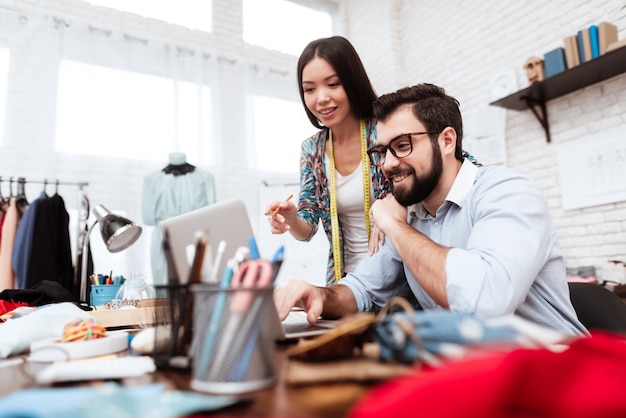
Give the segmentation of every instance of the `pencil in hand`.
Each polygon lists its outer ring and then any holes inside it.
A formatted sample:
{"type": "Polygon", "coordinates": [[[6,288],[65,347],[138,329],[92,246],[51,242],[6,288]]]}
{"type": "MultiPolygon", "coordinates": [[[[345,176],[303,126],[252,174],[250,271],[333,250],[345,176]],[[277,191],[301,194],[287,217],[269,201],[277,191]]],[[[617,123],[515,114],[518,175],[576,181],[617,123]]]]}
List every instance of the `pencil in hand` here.
{"type": "MultiPolygon", "coordinates": [[[[280,211],[280,206],[279,206],[271,213],[270,217],[273,218],[274,218],[276,214],[280,211]]],[[[293,196],[293,194],[290,194],[285,200],[285,202],[288,202],[293,196]]]]}

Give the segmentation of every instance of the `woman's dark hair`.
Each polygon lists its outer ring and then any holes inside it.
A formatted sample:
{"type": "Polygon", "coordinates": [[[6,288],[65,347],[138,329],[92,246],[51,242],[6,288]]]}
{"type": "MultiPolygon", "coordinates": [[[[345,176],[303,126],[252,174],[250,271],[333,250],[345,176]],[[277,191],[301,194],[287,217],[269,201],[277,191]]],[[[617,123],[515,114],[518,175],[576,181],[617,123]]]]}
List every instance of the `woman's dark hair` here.
{"type": "MultiPolygon", "coordinates": [[[[373,113],[376,120],[384,123],[389,116],[402,106],[410,105],[416,118],[423,124],[427,131],[440,133],[447,127],[452,127],[456,132],[455,158],[463,162],[463,152],[462,147],[463,129],[462,118],[458,100],[446,94],[444,89],[432,84],[424,83],[415,86],[402,88],[393,93],[382,95],[373,104],[373,113]]],[[[431,135],[431,140],[436,141],[437,135],[431,135]]]]}
{"type": "Polygon", "coordinates": [[[352,45],[346,38],[339,36],[319,39],[311,42],[305,47],[298,60],[297,68],[298,86],[302,103],[309,119],[314,126],[321,129],[322,125],[312,112],[306,107],[302,82],[302,75],[304,67],[312,60],[317,57],[324,59],[333,67],[346,93],[352,110],[357,118],[367,120],[372,119],[372,103],[377,97],[358,54],[352,45]]]}

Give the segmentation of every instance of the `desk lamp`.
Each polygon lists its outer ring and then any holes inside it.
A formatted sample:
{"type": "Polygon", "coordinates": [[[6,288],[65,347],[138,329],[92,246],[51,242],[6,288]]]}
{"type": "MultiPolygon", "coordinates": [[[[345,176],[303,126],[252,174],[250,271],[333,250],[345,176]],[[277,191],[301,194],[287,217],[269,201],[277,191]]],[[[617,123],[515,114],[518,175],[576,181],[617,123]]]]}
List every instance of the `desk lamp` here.
{"type": "Polygon", "coordinates": [[[87,262],[87,249],[89,242],[89,237],[91,232],[97,223],[100,223],[100,230],[102,238],[109,252],[114,253],[124,250],[134,243],[139,237],[142,231],[141,227],[137,225],[129,219],[113,214],[106,208],[102,205],[98,205],[91,210],[96,217],[96,220],[89,229],[84,239],[82,250],[82,264],[80,286],[80,301],[86,300],[87,262]]]}

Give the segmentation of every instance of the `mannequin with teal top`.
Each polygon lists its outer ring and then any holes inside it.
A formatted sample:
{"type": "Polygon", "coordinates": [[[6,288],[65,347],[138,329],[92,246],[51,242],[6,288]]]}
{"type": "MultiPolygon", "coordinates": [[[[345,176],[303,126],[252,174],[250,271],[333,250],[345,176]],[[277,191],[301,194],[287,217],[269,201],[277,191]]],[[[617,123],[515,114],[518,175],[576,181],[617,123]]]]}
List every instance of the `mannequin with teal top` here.
{"type": "MultiPolygon", "coordinates": [[[[145,225],[157,225],[159,221],[175,216],[215,203],[216,197],[214,178],[212,174],[188,163],[186,159],[186,154],[179,152],[169,154],[169,164],[161,170],[150,174],[145,177],[143,182],[142,203],[142,219],[145,225]]],[[[159,228],[153,228],[151,251],[151,263],[153,283],[157,285],[163,285],[167,283],[167,267],[162,247],[162,235],[159,228]]]]}

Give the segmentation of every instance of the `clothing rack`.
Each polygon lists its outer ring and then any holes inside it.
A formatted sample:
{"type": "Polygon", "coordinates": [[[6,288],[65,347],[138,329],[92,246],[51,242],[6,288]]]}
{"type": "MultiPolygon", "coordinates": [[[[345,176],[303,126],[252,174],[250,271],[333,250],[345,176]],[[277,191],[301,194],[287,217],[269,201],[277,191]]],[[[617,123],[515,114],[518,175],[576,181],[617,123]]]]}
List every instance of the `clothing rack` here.
{"type": "Polygon", "coordinates": [[[53,180],[45,179],[29,179],[25,177],[4,176],[0,176],[0,197],[3,196],[1,185],[3,183],[10,183],[10,195],[13,196],[13,183],[24,186],[26,184],[40,184],[44,185],[44,191],[48,184],[55,186],[57,193],[59,186],[73,186],[78,188],[78,227],[76,233],[76,249],[74,261],[75,268],[74,277],[75,282],[78,275],[78,265],[79,257],[82,257],[82,240],[85,239],[84,232],[87,228],[87,221],[89,214],[89,201],[84,190],[85,187],[89,186],[89,182],[63,181],[57,179],[53,180]]]}
{"type": "Polygon", "coordinates": [[[77,186],[81,190],[90,184],[87,182],[75,182],[55,180],[50,180],[46,179],[42,180],[38,180],[28,179],[24,177],[8,177],[0,176],[0,182],[19,183],[19,182],[35,184],[40,184],[47,185],[47,184],[59,186],[77,186]]]}

